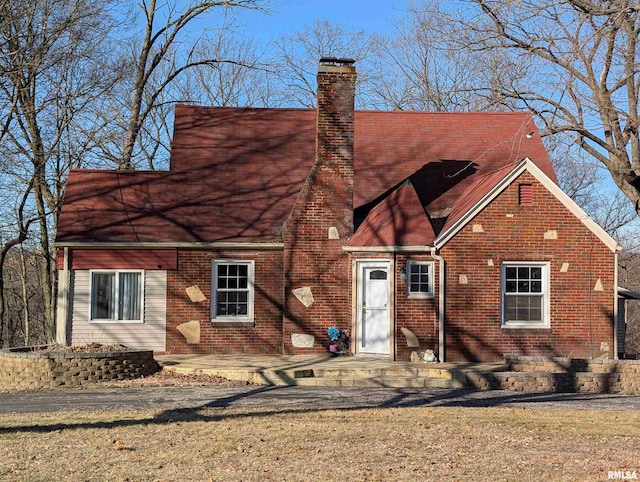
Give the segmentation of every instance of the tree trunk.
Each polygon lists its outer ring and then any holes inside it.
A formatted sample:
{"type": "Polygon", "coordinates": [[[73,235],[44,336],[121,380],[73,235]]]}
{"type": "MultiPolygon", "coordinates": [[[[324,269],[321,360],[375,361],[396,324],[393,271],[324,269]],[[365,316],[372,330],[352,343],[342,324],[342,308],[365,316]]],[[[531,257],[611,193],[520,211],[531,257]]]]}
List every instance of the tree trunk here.
{"type": "Polygon", "coordinates": [[[27,270],[24,249],[24,244],[20,244],[20,259],[21,275],[22,297],[23,307],[24,345],[29,347],[29,337],[30,317],[29,300],[27,282],[27,270]]]}

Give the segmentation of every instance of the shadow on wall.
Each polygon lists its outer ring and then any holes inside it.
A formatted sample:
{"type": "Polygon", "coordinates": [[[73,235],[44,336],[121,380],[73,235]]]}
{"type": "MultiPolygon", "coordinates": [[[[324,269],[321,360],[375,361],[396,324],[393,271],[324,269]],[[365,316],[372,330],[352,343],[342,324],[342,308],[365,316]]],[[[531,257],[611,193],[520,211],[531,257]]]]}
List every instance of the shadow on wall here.
{"type": "MultiPolygon", "coordinates": [[[[494,340],[461,327],[456,327],[456,332],[446,332],[447,348],[447,361],[499,361],[507,354],[540,356],[548,358],[563,358],[577,356],[584,358],[613,358],[613,338],[603,344],[602,340],[591,338],[585,342],[583,337],[577,336],[570,336],[560,339],[556,333],[552,330],[544,335],[527,333],[522,335],[514,334],[494,340]],[[508,346],[514,348],[504,348],[505,341],[508,346]],[[570,348],[570,344],[574,344],[574,348],[570,348]],[[482,353],[482,359],[477,355],[482,353]],[[581,349],[580,353],[576,352],[581,349]]],[[[615,325],[615,319],[613,313],[601,307],[600,312],[607,317],[611,331],[615,325]]],[[[536,330],[525,330],[531,332],[536,330]]]]}
{"type": "MultiPolygon", "coordinates": [[[[416,171],[370,202],[354,208],[354,222],[356,231],[372,209],[408,180],[413,186],[419,198],[426,215],[431,223],[436,236],[443,226],[448,213],[445,209],[455,201],[447,198],[446,194],[455,186],[476,173],[478,168],[477,164],[470,161],[460,160],[439,160],[426,163],[416,171]]],[[[376,171],[377,176],[381,172],[392,172],[392,165],[388,171],[382,170],[376,171]]],[[[418,151],[414,155],[419,156],[418,151]]],[[[366,173],[362,176],[366,178],[366,173]]]]}
{"type": "MultiPolygon", "coordinates": [[[[254,324],[234,323],[212,323],[211,262],[213,254],[222,258],[238,259],[229,253],[201,252],[202,256],[193,261],[194,269],[170,272],[167,285],[167,300],[172,306],[167,308],[167,351],[173,353],[218,354],[282,354],[282,321],[283,303],[276,293],[282,293],[281,285],[271,292],[264,288],[259,279],[254,286],[254,304],[259,305],[258,309],[254,309],[254,324]],[[178,325],[196,319],[200,324],[201,335],[199,343],[189,344],[183,335],[177,329],[178,325]],[[197,284],[205,297],[204,301],[192,302],[186,292],[186,288],[197,284]]],[[[261,263],[258,256],[256,264],[261,263]]]]}

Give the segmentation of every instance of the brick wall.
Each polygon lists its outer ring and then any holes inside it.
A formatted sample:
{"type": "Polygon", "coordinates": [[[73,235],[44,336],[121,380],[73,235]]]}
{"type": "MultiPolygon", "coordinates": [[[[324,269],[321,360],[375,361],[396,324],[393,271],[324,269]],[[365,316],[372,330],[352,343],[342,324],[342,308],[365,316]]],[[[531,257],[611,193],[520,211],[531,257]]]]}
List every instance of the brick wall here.
{"type": "Polygon", "coordinates": [[[446,262],[446,282],[447,288],[446,317],[447,361],[466,360],[498,360],[505,353],[533,355],[584,357],[613,356],[613,313],[615,260],[613,253],[526,171],[440,250],[446,262]],[[501,328],[501,282],[501,261],[545,261],[550,263],[550,292],[551,314],[550,328],[533,330],[501,328]],[[518,187],[520,183],[532,184],[533,202],[528,205],[518,205],[518,187]],[[545,232],[556,231],[557,239],[545,239],[545,232]],[[594,290],[598,278],[603,291],[594,290]]]}
{"type": "Polygon", "coordinates": [[[282,323],[283,285],[282,250],[250,251],[214,251],[180,250],[178,254],[178,270],[167,272],[167,352],[179,354],[195,353],[200,354],[275,354],[282,353],[282,323]],[[254,322],[211,322],[211,302],[212,262],[217,259],[254,260],[254,322]],[[183,335],[176,329],[179,324],[195,320],[200,321],[200,342],[196,344],[188,344],[183,335]],[[185,289],[197,285],[206,299],[199,302],[192,302],[185,289]]]}
{"type": "Polygon", "coordinates": [[[285,285],[284,346],[287,353],[324,352],[328,343],[326,329],[331,326],[346,327],[351,325],[351,267],[349,257],[342,248],[346,240],[353,232],[353,153],[355,70],[353,66],[339,65],[320,65],[318,72],[317,146],[316,161],[299,195],[285,227],[285,250],[284,255],[285,285]],[[315,336],[315,346],[311,349],[293,348],[291,340],[292,333],[303,333],[315,336]],[[293,289],[310,287],[314,300],[312,305],[305,307],[292,293],[293,289]]]}
{"type": "Polygon", "coordinates": [[[439,270],[438,263],[434,262],[430,255],[420,254],[396,255],[396,325],[397,361],[410,361],[411,352],[415,350],[407,347],[406,339],[401,331],[402,326],[408,329],[417,336],[420,343],[420,350],[431,349],[437,354],[438,350],[438,288],[439,270]],[[434,286],[434,296],[430,298],[409,298],[408,294],[407,283],[400,279],[400,271],[404,268],[409,272],[407,265],[407,260],[424,261],[432,262],[432,282],[434,286]]]}

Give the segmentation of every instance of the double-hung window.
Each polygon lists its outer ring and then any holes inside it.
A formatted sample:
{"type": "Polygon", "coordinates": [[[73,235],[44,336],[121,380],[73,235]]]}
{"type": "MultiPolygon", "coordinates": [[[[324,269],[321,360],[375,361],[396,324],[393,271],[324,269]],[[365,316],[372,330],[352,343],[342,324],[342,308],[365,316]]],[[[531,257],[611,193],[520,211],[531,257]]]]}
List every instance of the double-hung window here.
{"type": "Polygon", "coordinates": [[[507,328],[513,327],[518,328],[546,328],[550,327],[549,274],[549,268],[548,263],[522,262],[504,262],[502,266],[502,325],[507,328]]]}
{"type": "Polygon", "coordinates": [[[219,260],[214,260],[212,264],[212,284],[213,290],[212,317],[213,321],[251,321],[253,317],[253,279],[254,265],[253,261],[219,260]]]}
{"type": "Polygon", "coordinates": [[[428,298],[433,297],[433,263],[426,261],[419,261],[409,260],[407,263],[407,286],[409,298],[428,298]]]}
{"type": "Polygon", "coordinates": [[[111,321],[126,322],[143,322],[143,298],[144,276],[143,271],[136,271],[90,271],[90,278],[91,287],[90,292],[90,320],[96,322],[107,322],[111,321]]]}

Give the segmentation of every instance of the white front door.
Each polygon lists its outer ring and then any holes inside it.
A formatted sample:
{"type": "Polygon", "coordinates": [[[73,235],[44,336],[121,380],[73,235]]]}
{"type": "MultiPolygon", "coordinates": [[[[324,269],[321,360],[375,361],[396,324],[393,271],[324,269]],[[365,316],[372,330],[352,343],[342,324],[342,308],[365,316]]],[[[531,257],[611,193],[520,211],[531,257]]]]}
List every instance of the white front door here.
{"type": "Polygon", "coordinates": [[[363,261],[358,263],[358,285],[359,293],[357,302],[358,316],[358,330],[357,337],[358,351],[363,353],[380,354],[390,354],[390,326],[389,309],[390,297],[389,262],[383,261],[363,261]]]}

